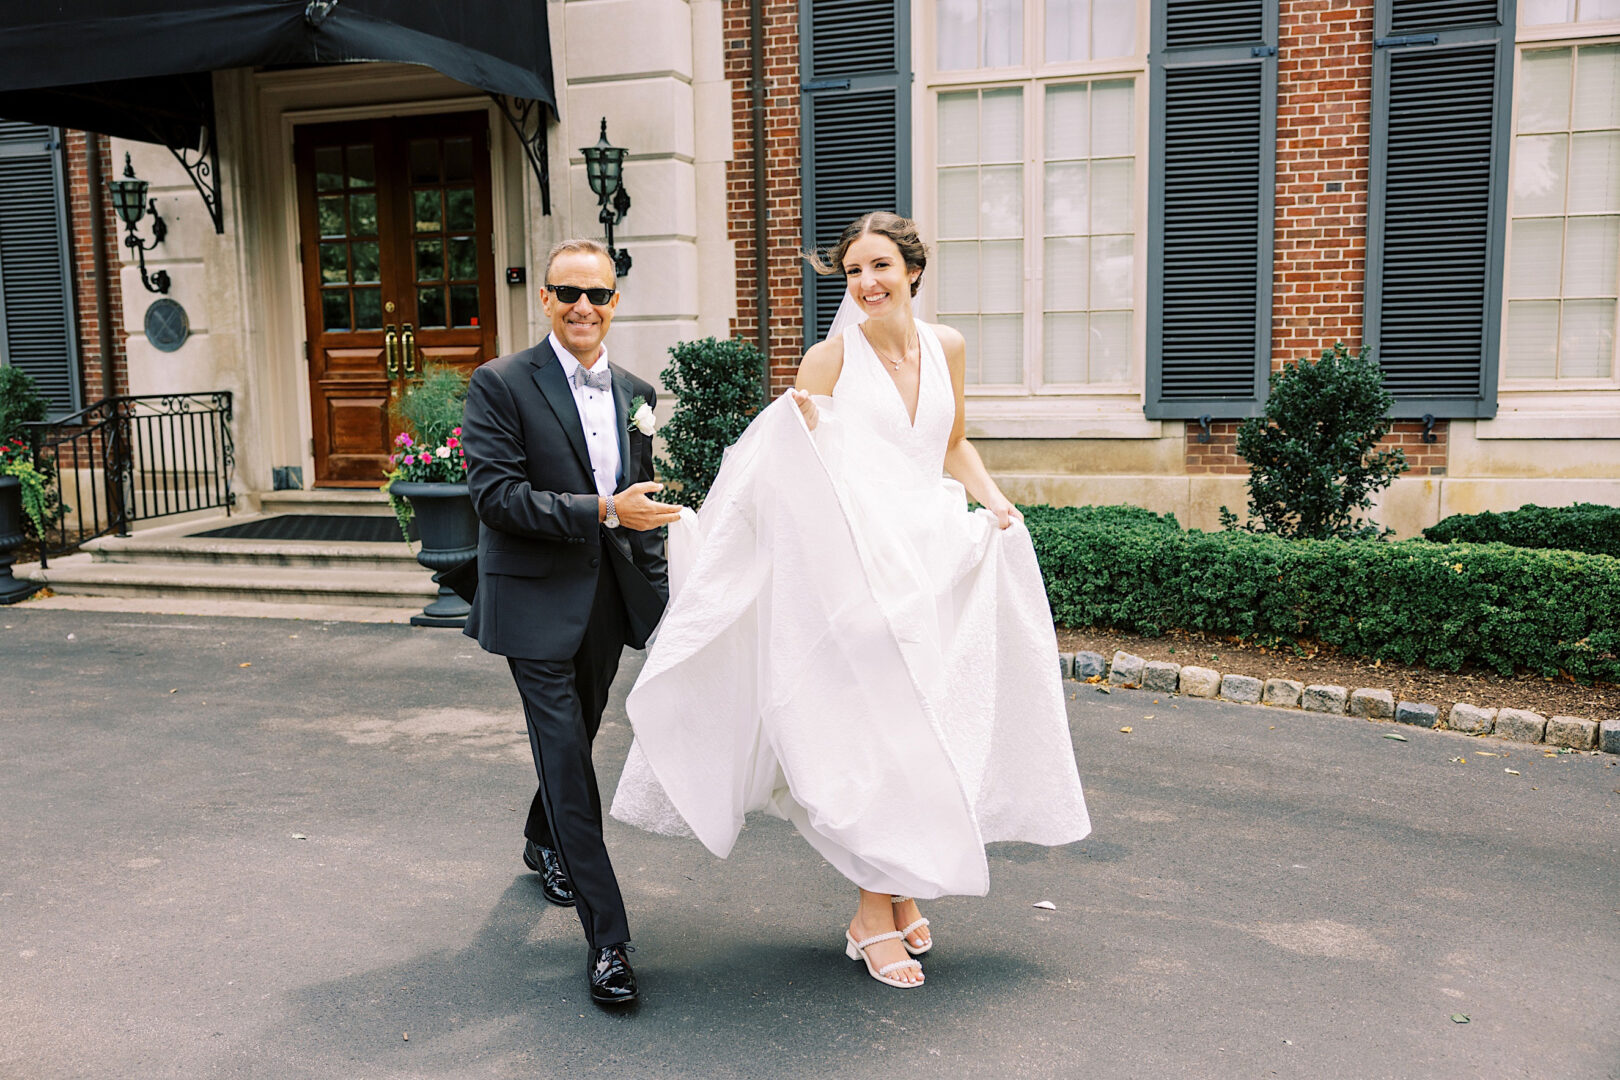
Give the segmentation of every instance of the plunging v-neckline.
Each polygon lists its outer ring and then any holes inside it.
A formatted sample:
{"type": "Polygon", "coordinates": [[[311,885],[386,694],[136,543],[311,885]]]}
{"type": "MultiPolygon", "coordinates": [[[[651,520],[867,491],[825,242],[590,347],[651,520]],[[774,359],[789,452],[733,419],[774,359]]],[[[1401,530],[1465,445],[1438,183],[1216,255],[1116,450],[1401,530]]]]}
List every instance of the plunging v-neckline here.
{"type": "Polygon", "coordinates": [[[856,328],[860,334],[868,350],[879,363],[879,371],[892,388],[903,415],[908,417],[908,429],[915,430],[917,416],[920,411],[924,367],[923,358],[923,345],[919,330],[918,335],[919,356],[917,398],[915,406],[908,410],[902,391],[898,384],[883,366],[884,362],[864,332],[864,328],[857,323],[856,328]]]}

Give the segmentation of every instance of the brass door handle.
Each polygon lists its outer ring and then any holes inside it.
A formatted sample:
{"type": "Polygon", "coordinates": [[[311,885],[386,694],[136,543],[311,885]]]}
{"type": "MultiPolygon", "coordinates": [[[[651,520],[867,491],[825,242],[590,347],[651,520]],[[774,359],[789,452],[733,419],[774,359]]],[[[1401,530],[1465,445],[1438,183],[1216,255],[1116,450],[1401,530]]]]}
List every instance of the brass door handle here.
{"type": "Polygon", "coordinates": [[[385,329],[385,352],[386,370],[388,378],[392,380],[398,377],[400,373],[397,353],[398,339],[393,324],[386,324],[385,329]]]}
{"type": "Polygon", "coordinates": [[[417,373],[417,360],[412,323],[403,323],[401,338],[404,355],[404,369],[406,377],[414,377],[417,373]]]}

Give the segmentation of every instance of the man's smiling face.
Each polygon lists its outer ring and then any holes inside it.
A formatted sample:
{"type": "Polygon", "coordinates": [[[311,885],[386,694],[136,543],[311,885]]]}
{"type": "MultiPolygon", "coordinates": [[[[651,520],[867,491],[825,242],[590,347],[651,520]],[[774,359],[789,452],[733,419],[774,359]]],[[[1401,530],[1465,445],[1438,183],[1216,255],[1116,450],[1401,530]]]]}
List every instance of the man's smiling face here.
{"type": "MultiPolygon", "coordinates": [[[[556,336],[563,346],[583,364],[589,366],[595,362],[612,319],[619,297],[616,292],[606,305],[593,305],[584,294],[573,304],[565,304],[547,288],[542,295],[543,306],[556,336]]],[[[615,288],[614,272],[610,261],[604,256],[588,251],[563,251],[550,265],[546,277],[546,284],[572,286],[584,289],[615,288]]]]}

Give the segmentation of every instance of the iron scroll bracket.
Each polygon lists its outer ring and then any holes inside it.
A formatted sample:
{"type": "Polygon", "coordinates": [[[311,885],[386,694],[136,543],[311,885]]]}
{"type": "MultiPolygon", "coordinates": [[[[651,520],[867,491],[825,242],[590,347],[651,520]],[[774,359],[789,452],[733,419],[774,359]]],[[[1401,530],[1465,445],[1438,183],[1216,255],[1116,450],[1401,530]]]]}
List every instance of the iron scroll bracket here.
{"type": "Polygon", "coordinates": [[[223,234],[223,212],[218,186],[218,167],[217,140],[213,126],[205,126],[203,130],[203,142],[199,148],[178,149],[172,146],[167,147],[190,178],[202,199],[214,225],[216,234],[223,234]]]}
{"type": "Polygon", "coordinates": [[[538,183],[542,204],[542,214],[549,216],[551,212],[551,202],[546,137],[546,108],[544,104],[532,99],[516,98],[491,92],[489,96],[496,104],[518,137],[538,183]]]}

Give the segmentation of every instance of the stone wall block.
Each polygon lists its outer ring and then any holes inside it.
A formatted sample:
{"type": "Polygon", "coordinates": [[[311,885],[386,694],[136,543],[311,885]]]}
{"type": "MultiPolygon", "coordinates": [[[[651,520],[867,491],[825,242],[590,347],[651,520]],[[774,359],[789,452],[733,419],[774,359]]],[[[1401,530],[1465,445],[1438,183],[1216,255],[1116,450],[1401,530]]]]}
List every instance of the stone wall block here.
{"type": "Polygon", "coordinates": [[[1548,722],[1544,740],[1551,745],[1579,750],[1591,750],[1597,742],[1598,726],[1596,721],[1566,716],[1552,716],[1548,722]]]}
{"type": "Polygon", "coordinates": [[[1178,687],[1181,666],[1170,662],[1160,661],[1150,661],[1145,665],[1142,684],[1144,689],[1157,692],[1174,693],[1178,687]]]}
{"type": "Polygon", "coordinates": [[[1391,720],[1395,714],[1395,702],[1390,691],[1378,689],[1362,688],[1354,691],[1350,697],[1350,715],[1371,720],[1391,720]]]}
{"type": "Polygon", "coordinates": [[[1256,704],[1261,701],[1264,685],[1260,679],[1243,675],[1229,674],[1223,677],[1220,684],[1220,697],[1229,701],[1248,704],[1256,704]]]}
{"type": "Polygon", "coordinates": [[[1059,666],[1061,676],[1066,679],[1072,678],[1073,672],[1073,655],[1064,653],[1059,655],[1059,666]]]}
{"type": "Polygon", "coordinates": [[[1547,723],[1547,719],[1539,714],[1527,710],[1504,708],[1499,710],[1496,720],[1495,734],[1516,741],[1531,743],[1538,743],[1542,741],[1547,723]]]}
{"type": "Polygon", "coordinates": [[[1453,705],[1447,717],[1447,727],[1455,731],[1470,734],[1487,734],[1492,731],[1496,720],[1497,710],[1493,708],[1484,708],[1460,702],[1453,705]]]}
{"type": "Polygon", "coordinates": [[[1598,749],[1605,753],[1620,754],[1620,719],[1609,719],[1601,722],[1598,739],[1598,749]]]}
{"type": "Polygon", "coordinates": [[[1146,661],[1141,658],[1123,651],[1116,651],[1110,665],[1109,682],[1115,685],[1140,686],[1146,661]]]}
{"type": "Polygon", "coordinates": [[[1416,703],[1402,701],[1396,705],[1394,718],[1396,722],[1434,729],[1438,722],[1438,707],[1432,704],[1416,703]]]}
{"type": "Polygon", "coordinates": [[[1299,707],[1305,685],[1298,681],[1272,678],[1265,681],[1262,697],[1263,704],[1270,706],[1289,707],[1299,707]]]}
{"type": "Polygon", "coordinates": [[[1344,715],[1349,692],[1345,687],[1330,685],[1314,685],[1303,688],[1302,706],[1305,711],[1344,715]]]}
{"type": "Polygon", "coordinates": [[[1080,680],[1084,680],[1105,675],[1109,669],[1106,659],[1097,653],[1089,651],[1079,651],[1074,656],[1073,664],[1074,678],[1080,680]]]}
{"type": "Polygon", "coordinates": [[[1213,669],[1194,666],[1187,666],[1180,669],[1179,692],[1190,697],[1213,698],[1220,692],[1221,674],[1213,669]]]}

